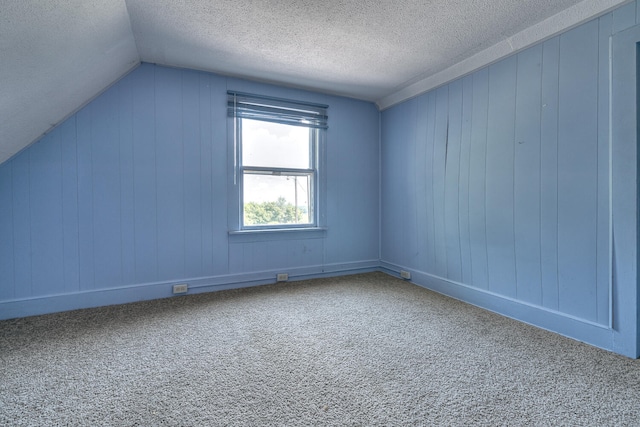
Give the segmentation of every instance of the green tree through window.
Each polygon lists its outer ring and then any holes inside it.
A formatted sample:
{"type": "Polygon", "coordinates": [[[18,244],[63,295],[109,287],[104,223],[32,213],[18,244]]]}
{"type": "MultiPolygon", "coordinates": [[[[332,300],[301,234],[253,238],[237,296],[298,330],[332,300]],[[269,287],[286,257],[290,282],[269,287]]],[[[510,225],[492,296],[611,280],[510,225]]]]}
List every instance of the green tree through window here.
{"type": "Polygon", "coordinates": [[[263,203],[252,202],[246,203],[244,207],[244,222],[246,225],[265,224],[279,224],[298,223],[300,219],[305,217],[308,213],[302,207],[297,208],[283,197],[279,197],[275,202],[261,202],[263,203]]]}

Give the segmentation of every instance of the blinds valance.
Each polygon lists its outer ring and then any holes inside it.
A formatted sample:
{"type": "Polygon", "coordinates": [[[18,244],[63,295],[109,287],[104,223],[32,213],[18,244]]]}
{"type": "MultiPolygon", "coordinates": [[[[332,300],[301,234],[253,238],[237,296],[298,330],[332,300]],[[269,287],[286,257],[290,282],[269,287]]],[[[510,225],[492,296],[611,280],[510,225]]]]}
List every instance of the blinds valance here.
{"type": "Polygon", "coordinates": [[[244,118],[320,129],[328,129],[327,105],[308,103],[264,96],[244,93],[232,91],[228,91],[228,117],[244,118]]]}

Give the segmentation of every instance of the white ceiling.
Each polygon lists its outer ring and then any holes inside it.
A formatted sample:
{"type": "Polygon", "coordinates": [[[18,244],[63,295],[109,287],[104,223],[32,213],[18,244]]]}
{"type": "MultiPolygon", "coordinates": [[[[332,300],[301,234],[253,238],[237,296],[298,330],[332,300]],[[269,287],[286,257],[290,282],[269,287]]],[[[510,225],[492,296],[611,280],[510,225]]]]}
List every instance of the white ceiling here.
{"type": "Polygon", "coordinates": [[[630,0],[337,0],[312,1],[301,0],[0,0],[0,163],[31,143],[143,61],[210,71],[373,101],[384,108],[427,90],[609,10],[630,0]]]}

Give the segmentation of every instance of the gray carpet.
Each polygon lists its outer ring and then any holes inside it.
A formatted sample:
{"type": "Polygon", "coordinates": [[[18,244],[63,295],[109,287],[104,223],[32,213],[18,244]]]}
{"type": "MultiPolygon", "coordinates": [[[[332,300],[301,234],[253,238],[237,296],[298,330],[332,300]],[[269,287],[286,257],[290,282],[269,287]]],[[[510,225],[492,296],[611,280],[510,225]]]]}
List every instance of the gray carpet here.
{"type": "Polygon", "coordinates": [[[409,425],[562,425],[583,426],[640,425],[640,363],[502,317],[459,302],[380,273],[344,277],[296,282],[34,317],[0,322],[0,425],[172,426],[409,425]]]}

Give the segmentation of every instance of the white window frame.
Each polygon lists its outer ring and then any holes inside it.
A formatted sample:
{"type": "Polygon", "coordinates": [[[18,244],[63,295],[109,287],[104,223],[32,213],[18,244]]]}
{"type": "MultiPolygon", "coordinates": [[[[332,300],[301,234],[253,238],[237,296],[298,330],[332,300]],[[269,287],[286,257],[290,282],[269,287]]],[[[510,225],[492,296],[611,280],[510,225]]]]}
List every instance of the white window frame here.
{"type": "Polygon", "coordinates": [[[231,156],[233,176],[230,180],[229,215],[229,234],[282,231],[304,231],[325,230],[324,198],[325,190],[325,176],[324,172],[325,144],[327,124],[326,110],[329,106],[250,94],[228,91],[228,102],[229,131],[231,138],[231,156]],[[244,224],[244,174],[255,174],[269,176],[304,176],[310,179],[309,209],[313,212],[309,223],[248,225],[244,224]],[[247,119],[299,126],[309,129],[310,167],[306,169],[279,167],[246,166],[242,164],[242,119],[247,119]],[[247,101],[249,106],[255,99],[260,105],[255,112],[247,112],[237,106],[247,101]],[[318,120],[308,115],[308,110],[318,116],[318,120]]]}

